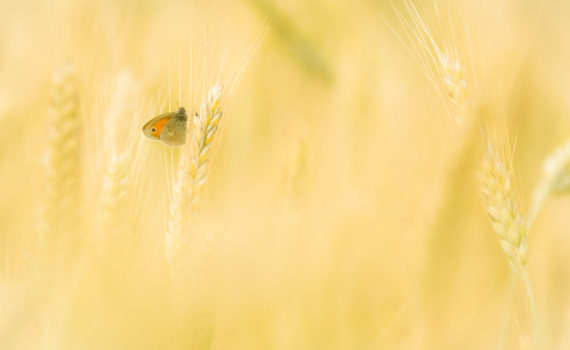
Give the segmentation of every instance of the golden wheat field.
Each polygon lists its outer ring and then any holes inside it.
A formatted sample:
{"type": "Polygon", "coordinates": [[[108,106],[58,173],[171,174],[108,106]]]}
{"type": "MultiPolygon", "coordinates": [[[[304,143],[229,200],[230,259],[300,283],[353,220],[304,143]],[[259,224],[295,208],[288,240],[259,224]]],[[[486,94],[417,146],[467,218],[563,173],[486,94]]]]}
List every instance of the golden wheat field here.
{"type": "Polygon", "coordinates": [[[0,349],[357,349],[570,349],[570,172],[570,3],[563,1],[471,0],[164,0],[0,0],[0,349]]]}

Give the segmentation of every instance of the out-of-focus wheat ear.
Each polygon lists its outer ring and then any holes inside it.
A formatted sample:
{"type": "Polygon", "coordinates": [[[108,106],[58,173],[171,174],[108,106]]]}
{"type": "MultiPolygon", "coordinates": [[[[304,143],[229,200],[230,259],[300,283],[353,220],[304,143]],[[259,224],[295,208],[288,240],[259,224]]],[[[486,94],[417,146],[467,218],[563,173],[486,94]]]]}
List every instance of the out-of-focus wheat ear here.
{"type": "Polygon", "coordinates": [[[550,196],[555,196],[567,194],[570,190],[570,141],[560,146],[547,157],[543,164],[542,174],[539,182],[536,186],[533,197],[528,213],[528,223],[529,229],[534,220],[543,202],[550,196]]]}
{"type": "Polygon", "coordinates": [[[519,273],[526,271],[527,257],[527,228],[519,204],[514,181],[513,168],[507,155],[496,150],[492,143],[488,140],[486,149],[478,176],[482,194],[484,207],[491,222],[492,226],[498,237],[500,244],[506,255],[511,266],[519,273]]]}
{"type": "Polygon", "coordinates": [[[66,65],[53,75],[52,82],[50,105],[48,116],[47,136],[48,140],[47,151],[47,157],[45,167],[45,195],[43,205],[43,222],[40,242],[50,244],[61,239],[68,240],[72,237],[62,237],[62,235],[70,235],[77,226],[80,182],[80,152],[78,108],[78,97],[75,72],[73,65],[66,65]]]}
{"type": "Polygon", "coordinates": [[[202,102],[199,115],[190,117],[192,125],[190,141],[182,150],[170,203],[169,218],[165,239],[166,243],[166,259],[174,268],[180,262],[189,239],[187,230],[189,222],[202,195],[208,178],[213,146],[220,129],[220,125],[223,114],[220,104],[223,90],[222,86],[214,86],[209,92],[207,98],[202,102]]]}
{"type": "Polygon", "coordinates": [[[566,143],[559,147],[550,155],[546,158],[543,168],[543,175],[549,194],[556,195],[567,194],[570,190],[570,141],[567,141],[566,143]]]}
{"type": "Polygon", "coordinates": [[[452,117],[457,118],[465,117],[469,100],[467,87],[462,66],[458,58],[446,53],[439,53],[439,67],[445,89],[446,97],[451,107],[451,113],[452,117]]]}
{"type": "Polygon", "coordinates": [[[438,42],[432,33],[431,29],[412,2],[408,0],[403,0],[407,14],[404,14],[394,7],[397,17],[403,26],[404,34],[403,38],[396,30],[392,29],[418,63],[426,77],[432,85],[433,89],[452,124],[461,124],[468,116],[470,102],[468,85],[465,75],[465,69],[459,56],[458,50],[453,39],[454,35],[450,33],[448,41],[438,42]]]}
{"type": "Polygon", "coordinates": [[[113,154],[107,165],[103,179],[102,190],[100,201],[100,217],[102,240],[124,240],[129,239],[125,235],[128,220],[127,201],[127,196],[129,188],[129,174],[128,172],[130,160],[130,155],[126,152],[122,154],[113,154]]]}

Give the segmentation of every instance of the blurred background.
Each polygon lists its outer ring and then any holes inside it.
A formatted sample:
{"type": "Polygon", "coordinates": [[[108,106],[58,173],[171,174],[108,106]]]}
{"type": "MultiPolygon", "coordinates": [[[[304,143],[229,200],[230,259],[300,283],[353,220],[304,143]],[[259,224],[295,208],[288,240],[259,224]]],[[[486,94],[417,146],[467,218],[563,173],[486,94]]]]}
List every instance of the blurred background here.
{"type": "MultiPolygon", "coordinates": [[[[0,241],[0,348],[7,349],[444,349],[536,348],[524,290],[516,281],[483,208],[476,178],[482,147],[476,127],[449,126],[449,118],[406,33],[415,33],[397,16],[412,19],[404,1],[334,0],[136,1],[0,0],[0,241]],[[172,275],[164,258],[164,237],[168,219],[168,206],[179,150],[145,138],[140,128],[148,119],[182,105],[191,113],[197,111],[204,88],[236,75],[241,77],[228,93],[223,125],[199,212],[187,229],[192,238],[184,272],[172,275]],[[67,228],[46,234],[44,216],[57,206],[59,216],[75,216],[67,228]],[[53,122],[50,112],[62,95],[74,100],[71,119],[53,122]],[[107,184],[118,154],[129,155],[117,188],[107,184]],[[62,189],[55,197],[48,193],[57,181],[62,189]],[[54,163],[53,148],[63,157],[54,163]],[[119,191],[120,201],[107,201],[119,191]]],[[[527,209],[545,157],[570,136],[570,21],[570,3],[556,1],[472,0],[412,1],[440,47],[453,47],[463,64],[469,98],[490,108],[515,149],[514,162],[523,212],[527,209]]],[[[569,199],[563,196],[546,201],[530,232],[528,270],[535,297],[539,330],[545,349],[570,348],[570,242],[569,199]]]]}

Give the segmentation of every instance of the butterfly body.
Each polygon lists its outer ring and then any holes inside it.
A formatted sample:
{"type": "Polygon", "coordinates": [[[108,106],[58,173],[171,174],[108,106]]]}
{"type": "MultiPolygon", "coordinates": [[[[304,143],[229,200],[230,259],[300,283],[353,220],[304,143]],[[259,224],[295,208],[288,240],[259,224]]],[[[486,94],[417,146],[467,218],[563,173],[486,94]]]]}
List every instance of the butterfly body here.
{"type": "Polygon", "coordinates": [[[185,110],[182,106],[178,111],[162,114],[152,119],[143,126],[143,131],[144,135],[152,139],[161,141],[170,146],[179,146],[185,144],[186,139],[187,122],[188,118],[185,110]]]}

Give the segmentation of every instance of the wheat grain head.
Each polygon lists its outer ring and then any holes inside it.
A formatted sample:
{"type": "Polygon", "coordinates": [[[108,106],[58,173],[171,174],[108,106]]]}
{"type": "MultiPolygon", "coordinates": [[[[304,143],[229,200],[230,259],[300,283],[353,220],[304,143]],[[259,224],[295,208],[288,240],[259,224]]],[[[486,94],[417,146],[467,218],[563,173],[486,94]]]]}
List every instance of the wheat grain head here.
{"type": "Polygon", "coordinates": [[[103,179],[101,198],[100,217],[102,232],[107,238],[114,239],[120,239],[124,233],[126,228],[128,210],[127,195],[129,182],[128,169],[130,162],[130,155],[126,152],[122,154],[114,154],[111,158],[107,166],[103,179]]]}
{"type": "Polygon", "coordinates": [[[193,118],[192,133],[189,144],[185,146],[182,152],[178,167],[176,180],[174,184],[169,213],[169,218],[166,236],[166,258],[169,263],[174,265],[181,255],[183,249],[189,238],[185,231],[189,221],[194,213],[197,204],[202,196],[207,181],[213,146],[220,129],[223,112],[220,107],[223,88],[219,84],[210,89],[206,99],[202,102],[199,114],[193,118]]]}
{"type": "Polygon", "coordinates": [[[420,14],[415,5],[410,0],[403,0],[406,14],[394,7],[396,15],[403,27],[404,37],[400,36],[396,30],[392,30],[415,59],[432,86],[435,94],[452,124],[461,123],[466,117],[470,101],[468,87],[465,74],[465,68],[460,58],[459,51],[454,41],[455,35],[452,29],[448,29],[448,40],[437,41],[428,24],[420,14]]]}
{"type": "Polygon", "coordinates": [[[517,271],[521,272],[525,270],[527,259],[527,229],[520,207],[514,181],[513,168],[507,152],[499,152],[489,140],[486,149],[478,176],[480,184],[484,207],[494,230],[498,236],[500,244],[506,255],[511,266],[517,271]]]}
{"type": "Polygon", "coordinates": [[[43,243],[51,238],[57,238],[63,234],[69,234],[76,225],[78,204],[80,167],[79,150],[78,103],[75,70],[72,65],[66,65],[54,74],[52,80],[51,103],[48,115],[48,126],[47,135],[48,139],[46,164],[45,169],[45,200],[43,204],[43,234],[40,238],[43,243]]]}

